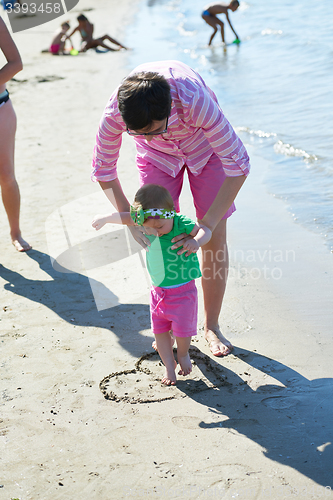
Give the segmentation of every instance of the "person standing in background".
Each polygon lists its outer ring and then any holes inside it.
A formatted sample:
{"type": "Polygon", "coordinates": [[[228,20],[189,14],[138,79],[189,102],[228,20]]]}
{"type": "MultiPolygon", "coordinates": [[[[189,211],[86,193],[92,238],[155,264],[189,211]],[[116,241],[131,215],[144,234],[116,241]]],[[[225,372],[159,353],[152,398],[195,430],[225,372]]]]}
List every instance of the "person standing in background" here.
{"type": "Polygon", "coordinates": [[[14,158],[16,123],[16,116],[5,84],[18,73],[23,67],[20,55],[18,50],[2,18],[0,18],[0,48],[6,59],[6,63],[0,70],[0,182],[2,198],[4,206],[8,219],[10,227],[10,234],[12,242],[16,249],[21,252],[27,251],[31,248],[30,244],[22,238],[19,221],[20,211],[20,193],[14,170],[14,158]]]}
{"type": "Polygon", "coordinates": [[[217,16],[217,14],[225,14],[227,20],[231,29],[236,37],[235,42],[239,43],[240,41],[237,34],[234,29],[229,18],[228,9],[234,12],[238,9],[239,5],[239,0],[233,0],[228,4],[211,4],[206,7],[202,14],[202,17],[206,23],[212,27],[214,31],[210,38],[208,45],[211,45],[212,41],[216,34],[218,30],[218,26],[220,26],[221,32],[222,42],[225,43],[224,28],[224,24],[217,16]]]}
{"type": "MultiPolygon", "coordinates": [[[[228,252],[226,238],[226,222],[235,209],[234,200],[250,169],[249,158],[245,148],[221,110],[215,95],[198,73],[180,61],[161,61],[143,64],[136,68],[113,93],[105,109],[97,134],[93,159],[92,180],[98,182],[118,212],[129,212],[130,206],[117,175],[117,165],[123,132],[132,136],[136,144],[140,186],[147,184],[159,184],[169,190],[174,202],[175,210],[179,212],[179,197],[182,187],[184,171],[187,171],[198,221],[212,231],[212,239],[202,247],[202,284],[204,300],[204,335],[214,356],[223,356],[231,353],[232,345],[223,335],[218,324],[228,273],[228,252]]],[[[134,239],[145,248],[151,244],[140,227],[129,227],[134,239]]],[[[180,248],[192,236],[185,234],[173,237],[171,249],[180,248]]],[[[187,251],[182,247],[177,254],[187,251]]]]}

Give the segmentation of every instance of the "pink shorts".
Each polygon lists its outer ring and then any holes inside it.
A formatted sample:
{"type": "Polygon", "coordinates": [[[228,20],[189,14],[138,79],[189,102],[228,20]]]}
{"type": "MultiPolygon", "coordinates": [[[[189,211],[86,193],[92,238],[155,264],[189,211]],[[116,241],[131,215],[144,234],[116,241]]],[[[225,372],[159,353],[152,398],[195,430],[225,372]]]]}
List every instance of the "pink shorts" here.
{"type": "MultiPolygon", "coordinates": [[[[180,212],[179,203],[179,198],[182,187],[185,168],[188,173],[189,181],[196,211],[196,215],[198,219],[202,219],[210,207],[223,183],[226,177],[221,161],[214,152],[206,165],[198,176],[193,175],[185,165],[176,177],[173,177],[149,163],[142,167],[139,167],[140,187],[145,184],[151,183],[161,185],[168,189],[174,201],[176,211],[180,212]]],[[[236,209],[233,203],[222,219],[227,219],[236,209]]]]}
{"type": "Polygon", "coordinates": [[[152,330],[154,334],[160,334],[172,330],[175,337],[189,337],[197,335],[197,314],[198,306],[197,291],[194,279],[193,280],[177,288],[170,288],[170,289],[152,286],[150,296],[150,306],[152,330]]]}

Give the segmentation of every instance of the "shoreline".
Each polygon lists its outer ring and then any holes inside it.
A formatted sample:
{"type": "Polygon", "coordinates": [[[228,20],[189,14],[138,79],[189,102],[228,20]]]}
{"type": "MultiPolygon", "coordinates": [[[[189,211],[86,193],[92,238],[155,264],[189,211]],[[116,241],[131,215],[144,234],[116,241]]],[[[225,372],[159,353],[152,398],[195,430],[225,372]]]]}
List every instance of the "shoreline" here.
{"type": "Polygon", "coordinates": [[[265,182],[265,173],[267,169],[267,161],[256,154],[255,150],[248,146],[254,162],[253,176],[249,177],[244,190],[240,194],[238,202],[239,208],[233,225],[232,242],[235,246],[234,253],[241,256],[240,262],[254,268],[259,267],[262,272],[252,274],[252,279],[258,279],[258,274],[265,279],[270,278],[275,290],[279,295],[283,295],[290,303],[291,308],[296,309],[300,316],[307,321],[316,323],[317,327],[323,330],[329,340],[331,333],[332,312],[329,307],[333,300],[332,278],[333,274],[333,265],[331,253],[324,238],[294,221],[292,215],[288,212],[286,203],[270,193],[265,182]],[[309,280],[312,276],[316,276],[309,287],[309,280]],[[260,204],[255,202],[257,196],[260,200],[260,204]],[[311,312],[315,303],[316,310],[311,312]],[[268,268],[265,275],[265,264],[268,268]],[[241,234],[240,238],[237,233],[241,234]]]}
{"type": "MultiPolygon", "coordinates": [[[[331,395],[333,391],[331,325],[332,273],[331,254],[319,236],[294,223],[283,202],[268,193],[263,179],[267,163],[248,145],[253,170],[236,200],[237,209],[228,223],[231,269],[221,319],[225,336],[236,345],[233,353],[225,358],[213,358],[202,335],[202,290],[199,282],[199,330],[190,349],[195,364],[192,375],[180,379],[176,387],[162,387],[158,381],[163,370],[151,347],[148,284],[141,254],[122,231],[104,228],[96,235],[90,224],[95,213],[103,212],[109,205],[100,187],[90,181],[90,163],[95,134],[109,96],[126,74],[126,51],[103,54],[89,53],[75,57],[56,57],[40,53],[61,21],[61,17],[35,33],[15,35],[25,68],[9,86],[18,118],[16,146],[16,170],[22,198],[22,234],[34,247],[25,256],[14,251],[8,237],[0,239],[2,304],[0,318],[2,359],[1,368],[0,431],[1,499],[46,500],[131,498],[231,498],[236,495],[246,499],[285,498],[302,491],[304,498],[333,497],[326,486],[332,487],[332,462],[331,395]],[[63,268],[52,269],[50,256],[63,268]]],[[[87,15],[95,24],[97,33],[106,31],[123,43],[130,2],[103,1],[87,15]]],[[[129,198],[137,189],[134,142],[124,136],[118,172],[129,198]]],[[[186,185],[181,198],[182,212],[193,217],[191,198],[186,185]]],[[[8,225],[1,205],[1,234],[8,235],[8,225]]],[[[80,0],[80,8],[89,8],[89,0],[80,0]]],[[[75,19],[77,9],[65,18],[75,19]]]]}

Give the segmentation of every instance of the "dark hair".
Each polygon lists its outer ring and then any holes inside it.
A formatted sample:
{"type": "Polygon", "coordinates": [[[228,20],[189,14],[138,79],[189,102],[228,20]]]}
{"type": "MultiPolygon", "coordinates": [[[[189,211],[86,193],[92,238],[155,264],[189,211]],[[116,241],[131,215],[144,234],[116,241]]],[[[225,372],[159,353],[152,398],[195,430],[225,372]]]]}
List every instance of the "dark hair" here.
{"type": "Polygon", "coordinates": [[[119,88],[118,93],[118,109],[127,127],[132,130],[140,130],[151,124],[153,120],[160,121],[169,117],[171,110],[171,98],[170,87],[166,79],[161,75],[155,72],[141,72],[130,76],[125,79],[119,88]]]}
{"type": "Polygon", "coordinates": [[[237,5],[238,8],[239,6],[240,5],[238,0],[232,0],[231,4],[229,5],[237,5]]]}
{"type": "Polygon", "coordinates": [[[88,20],[85,15],[81,14],[77,17],[78,22],[79,21],[88,21],[88,20]]]}
{"type": "Polygon", "coordinates": [[[160,185],[154,184],[146,184],[137,191],[133,205],[134,208],[138,208],[142,207],[143,211],[152,208],[161,208],[169,210],[174,210],[174,203],[170,193],[166,188],[160,185]]]}

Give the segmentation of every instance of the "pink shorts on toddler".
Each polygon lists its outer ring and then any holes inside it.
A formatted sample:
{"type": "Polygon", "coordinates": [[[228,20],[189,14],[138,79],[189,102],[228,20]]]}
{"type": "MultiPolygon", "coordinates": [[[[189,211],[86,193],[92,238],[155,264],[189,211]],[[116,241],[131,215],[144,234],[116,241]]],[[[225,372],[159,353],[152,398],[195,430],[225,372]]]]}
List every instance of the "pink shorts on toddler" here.
{"type": "Polygon", "coordinates": [[[58,54],[60,48],[60,44],[54,44],[50,46],[49,51],[50,52],[53,54],[58,54]]]}
{"type": "Polygon", "coordinates": [[[189,337],[197,335],[197,313],[198,307],[197,290],[194,279],[185,284],[175,288],[171,288],[151,287],[150,300],[151,323],[153,333],[157,335],[172,330],[174,336],[179,337],[189,337]]]}

